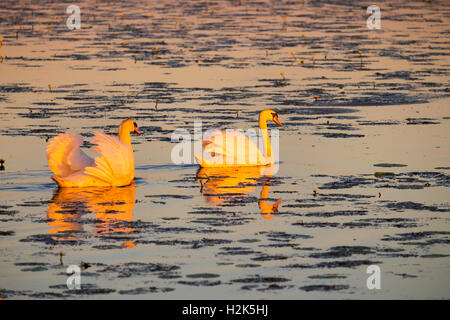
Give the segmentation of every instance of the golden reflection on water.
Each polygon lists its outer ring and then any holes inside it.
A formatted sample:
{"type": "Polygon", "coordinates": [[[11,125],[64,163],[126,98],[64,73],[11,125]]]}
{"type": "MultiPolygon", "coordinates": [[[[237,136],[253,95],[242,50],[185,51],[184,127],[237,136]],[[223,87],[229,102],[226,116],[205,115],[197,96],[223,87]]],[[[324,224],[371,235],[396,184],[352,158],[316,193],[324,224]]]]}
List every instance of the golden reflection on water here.
{"type": "MultiPolygon", "coordinates": [[[[74,188],[59,188],[51,200],[47,213],[48,225],[52,228],[48,231],[50,234],[67,233],[67,237],[59,237],[55,240],[75,240],[78,232],[84,231],[81,219],[85,214],[95,213],[95,234],[100,237],[110,236],[116,234],[127,234],[132,232],[132,228],[121,222],[131,222],[133,219],[133,212],[135,201],[135,181],[131,185],[124,187],[114,187],[108,188],[96,187],[74,188]]],[[[123,244],[128,247],[135,246],[130,241],[123,244]]]]}
{"type": "MultiPolygon", "coordinates": [[[[234,167],[226,168],[204,167],[199,169],[197,173],[197,181],[201,182],[200,192],[204,197],[205,201],[215,205],[219,205],[236,198],[248,197],[251,192],[255,191],[260,182],[260,177],[272,177],[275,166],[264,166],[258,167],[234,167]]],[[[271,186],[269,180],[262,179],[262,187],[258,202],[259,209],[263,217],[267,219],[273,218],[272,214],[278,212],[278,207],[282,201],[279,198],[275,204],[270,204],[267,200],[271,186]]]]}

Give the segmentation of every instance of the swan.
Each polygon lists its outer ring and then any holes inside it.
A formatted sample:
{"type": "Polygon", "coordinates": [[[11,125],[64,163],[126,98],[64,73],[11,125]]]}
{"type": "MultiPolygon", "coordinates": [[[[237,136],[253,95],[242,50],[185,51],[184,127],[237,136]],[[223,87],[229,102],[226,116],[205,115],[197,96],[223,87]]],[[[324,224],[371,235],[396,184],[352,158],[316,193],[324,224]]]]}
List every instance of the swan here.
{"type": "Polygon", "coordinates": [[[46,152],[50,170],[56,175],[51,178],[61,187],[89,187],[124,186],[128,185],[133,181],[135,169],[134,164],[134,154],[131,145],[131,140],[130,133],[133,132],[140,135],[135,122],[131,119],[127,119],[122,122],[119,127],[119,138],[98,132],[94,132],[94,137],[92,141],[94,145],[91,150],[101,154],[94,159],[90,158],[85,152],[79,149],[83,142],[81,134],[69,133],[60,134],[51,140],[46,152]]]}
{"type": "Polygon", "coordinates": [[[194,153],[195,158],[201,167],[219,167],[242,166],[266,166],[274,163],[270,139],[267,127],[267,121],[271,120],[282,127],[282,123],[278,119],[278,115],[274,110],[266,109],[260,112],[259,119],[259,127],[261,130],[264,149],[264,154],[248,136],[237,130],[222,130],[216,129],[205,135],[202,141],[202,157],[194,153]]]}

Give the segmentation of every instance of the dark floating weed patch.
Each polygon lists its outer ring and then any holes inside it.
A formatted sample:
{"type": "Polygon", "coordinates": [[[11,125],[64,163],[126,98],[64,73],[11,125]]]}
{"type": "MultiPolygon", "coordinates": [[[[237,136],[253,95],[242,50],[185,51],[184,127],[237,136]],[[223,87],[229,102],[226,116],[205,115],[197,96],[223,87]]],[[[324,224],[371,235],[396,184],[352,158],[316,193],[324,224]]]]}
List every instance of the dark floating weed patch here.
{"type": "Polygon", "coordinates": [[[0,236],[11,236],[15,235],[15,231],[9,230],[7,231],[0,231],[0,236]]]}
{"type": "Polygon", "coordinates": [[[336,285],[332,284],[334,285],[312,285],[304,286],[300,287],[301,290],[309,292],[312,291],[320,291],[324,292],[331,291],[336,291],[348,289],[350,287],[347,285],[336,285]]]}
{"type": "Polygon", "coordinates": [[[294,269],[304,269],[327,268],[355,268],[362,265],[369,265],[382,263],[381,261],[359,260],[342,260],[344,261],[339,261],[321,262],[316,264],[310,265],[312,264],[296,264],[286,265],[281,268],[294,269]]]}
{"type": "Polygon", "coordinates": [[[162,288],[151,286],[153,287],[142,287],[126,290],[122,290],[118,291],[119,294],[124,295],[135,295],[153,293],[165,293],[170,292],[175,290],[174,288],[166,287],[162,287],[162,288]]]}
{"type": "Polygon", "coordinates": [[[440,208],[436,206],[430,206],[410,201],[406,201],[404,202],[391,202],[386,205],[389,209],[392,209],[397,211],[412,210],[420,210],[434,212],[450,212],[450,208],[440,208]]]}
{"type": "Polygon", "coordinates": [[[208,287],[213,286],[217,286],[222,284],[222,282],[218,280],[216,281],[205,280],[193,281],[188,281],[183,280],[176,282],[179,284],[193,286],[206,286],[208,287]]]}
{"type": "Polygon", "coordinates": [[[221,250],[222,251],[217,254],[220,255],[249,255],[262,253],[260,252],[254,251],[251,249],[243,247],[222,247],[221,250]]]}
{"type": "Polygon", "coordinates": [[[59,245],[64,245],[75,246],[80,245],[85,243],[85,241],[78,238],[79,233],[75,231],[65,232],[67,233],[45,234],[38,234],[29,236],[18,241],[24,242],[41,243],[52,246],[59,245]]]}
{"type": "Polygon", "coordinates": [[[339,274],[334,274],[335,273],[331,274],[321,274],[308,276],[308,278],[313,279],[343,279],[347,278],[347,276],[339,274]]]}
{"type": "Polygon", "coordinates": [[[365,255],[370,254],[375,252],[374,250],[368,247],[360,246],[336,246],[338,247],[333,247],[328,250],[329,251],[323,252],[313,253],[308,256],[314,258],[326,259],[344,257],[349,257],[355,255],[365,255]]]}
{"type": "Polygon", "coordinates": [[[197,273],[193,274],[190,274],[186,275],[186,277],[194,279],[201,278],[208,279],[212,278],[216,278],[220,277],[220,275],[211,273],[197,273]]]}
{"type": "Polygon", "coordinates": [[[361,138],[365,136],[366,135],[358,134],[353,134],[341,133],[323,132],[319,132],[317,133],[313,133],[316,135],[320,135],[327,138],[361,138]]]}
{"type": "Polygon", "coordinates": [[[312,217],[326,217],[345,216],[357,216],[366,215],[368,211],[366,210],[339,210],[341,211],[327,212],[321,212],[311,213],[305,214],[305,216],[312,217]]]}
{"type": "Polygon", "coordinates": [[[380,167],[404,167],[408,166],[404,164],[388,163],[376,163],[378,164],[374,164],[373,166],[380,167]]]}
{"type": "Polygon", "coordinates": [[[128,262],[118,265],[110,265],[98,271],[100,273],[116,273],[118,278],[128,278],[138,276],[144,276],[150,274],[159,274],[170,273],[181,268],[179,266],[166,264],[154,263],[128,262]]]}
{"type": "MultiPolygon", "coordinates": [[[[394,241],[401,242],[415,240],[428,239],[434,236],[441,236],[444,238],[440,239],[434,239],[438,241],[442,241],[442,243],[450,243],[450,231],[425,231],[421,232],[417,232],[403,233],[397,234],[393,236],[386,236],[380,240],[385,241],[394,241]]],[[[435,243],[434,241],[431,241],[430,244],[435,243]]]]}
{"type": "Polygon", "coordinates": [[[290,279],[282,277],[273,277],[254,275],[256,276],[231,280],[231,283],[279,283],[291,281],[290,279]]]}

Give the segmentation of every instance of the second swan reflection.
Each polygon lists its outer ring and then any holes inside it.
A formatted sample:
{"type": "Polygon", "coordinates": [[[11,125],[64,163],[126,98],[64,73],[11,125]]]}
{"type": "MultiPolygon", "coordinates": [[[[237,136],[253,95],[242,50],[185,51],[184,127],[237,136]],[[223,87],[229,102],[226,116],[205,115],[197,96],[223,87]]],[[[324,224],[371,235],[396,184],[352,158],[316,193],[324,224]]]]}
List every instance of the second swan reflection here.
{"type": "Polygon", "coordinates": [[[254,191],[257,187],[261,187],[258,201],[258,205],[262,216],[268,220],[274,217],[273,213],[278,212],[278,207],[282,201],[279,199],[273,204],[269,204],[268,199],[269,191],[273,183],[272,175],[274,171],[274,166],[273,166],[247,167],[230,167],[226,168],[212,167],[204,167],[199,169],[197,173],[197,180],[201,184],[200,191],[207,202],[217,205],[230,205],[250,202],[254,201],[249,194],[254,191]]]}
{"type": "Polygon", "coordinates": [[[94,234],[99,237],[106,238],[115,238],[119,237],[125,241],[121,244],[126,247],[131,247],[135,244],[130,241],[126,241],[126,235],[130,234],[133,230],[129,222],[133,221],[133,212],[135,201],[135,182],[125,187],[109,187],[59,188],[56,191],[51,201],[47,212],[48,224],[51,228],[48,233],[54,235],[53,240],[60,241],[75,241],[83,236],[84,229],[83,226],[87,220],[94,219],[94,223],[95,227],[94,234]],[[93,212],[94,217],[90,216],[93,212]]]}

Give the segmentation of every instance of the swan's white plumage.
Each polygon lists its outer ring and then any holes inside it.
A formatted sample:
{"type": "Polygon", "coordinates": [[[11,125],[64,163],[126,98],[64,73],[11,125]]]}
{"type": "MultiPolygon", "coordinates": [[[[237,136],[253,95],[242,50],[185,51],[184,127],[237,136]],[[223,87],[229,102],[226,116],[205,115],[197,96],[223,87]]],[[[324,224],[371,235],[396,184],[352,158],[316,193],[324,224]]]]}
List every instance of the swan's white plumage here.
{"type": "Polygon", "coordinates": [[[245,165],[248,166],[267,165],[269,162],[254,142],[247,136],[240,131],[236,130],[228,130],[224,131],[216,129],[205,135],[202,142],[203,148],[203,157],[194,154],[198,161],[202,166],[221,166],[225,164],[239,166],[245,165]],[[234,148],[228,148],[230,143],[234,148]],[[236,150],[240,148],[240,152],[236,150]],[[228,163],[231,159],[232,163],[228,163]]]}
{"type": "Polygon", "coordinates": [[[57,182],[60,187],[114,186],[123,186],[128,185],[133,181],[135,169],[134,164],[134,155],[130,141],[130,132],[135,132],[141,134],[137,131],[136,124],[131,120],[124,120],[119,129],[119,138],[98,132],[94,132],[94,137],[92,142],[94,145],[91,150],[100,154],[94,160],[89,157],[79,148],[82,144],[83,140],[79,134],[67,133],[59,135],[52,140],[47,149],[47,156],[49,163],[49,167],[55,175],[51,177],[57,182]]]}
{"type": "Polygon", "coordinates": [[[275,163],[272,153],[270,139],[267,128],[267,121],[270,120],[281,126],[276,112],[270,109],[266,109],[260,112],[259,121],[259,125],[263,145],[260,149],[253,140],[261,140],[259,139],[252,139],[238,130],[223,130],[215,129],[206,134],[202,141],[202,155],[194,154],[195,158],[201,167],[220,167],[243,166],[264,166],[275,163]],[[260,150],[264,150],[264,153],[260,150]]]}
{"type": "Polygon", "coordinates": [[[117,186],[130,184],[134,177],[134,156],[131,147],[121,141],[116,137],[107,135],[99,132],[95,132],[93,142],[95,145],[90,149],[100,154],[101,155],[95,158],[95,166],[89,166],[84,169],[85,174],[91,175],[112,185],[116,185],[117,186]]]}
{"type": "Polygon", "coordinates": [[[87,166],[92,166],[95,161],[85,154],[80,148],[80,147],[83,142],[81,135],[73,133],[65,133],[59,135],[52,140],[46,151],[50,170],[58,176],[65,177],[77,172],[87,166]]]}

